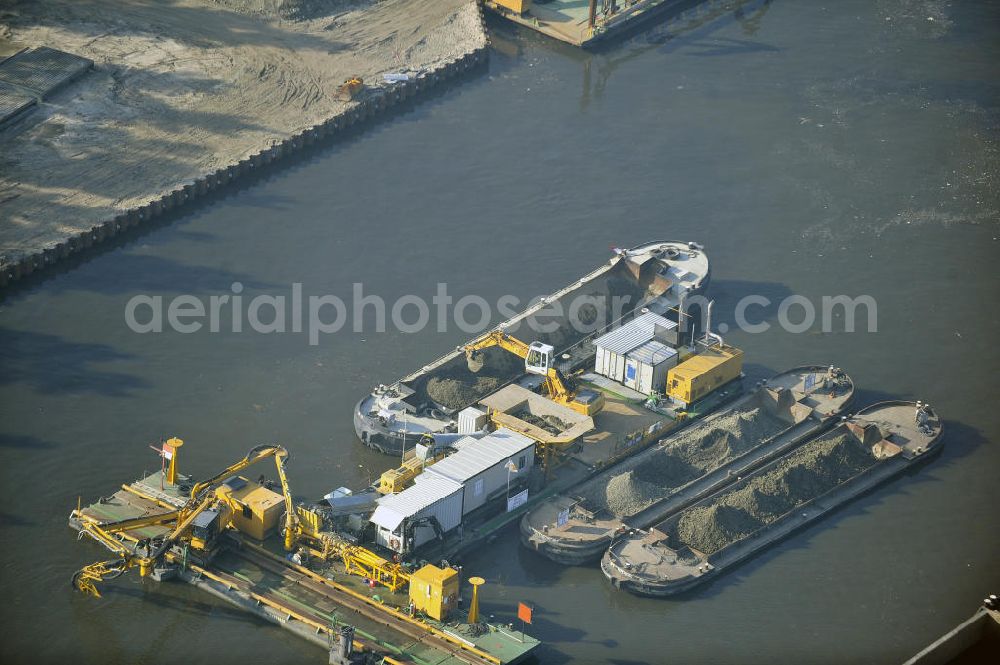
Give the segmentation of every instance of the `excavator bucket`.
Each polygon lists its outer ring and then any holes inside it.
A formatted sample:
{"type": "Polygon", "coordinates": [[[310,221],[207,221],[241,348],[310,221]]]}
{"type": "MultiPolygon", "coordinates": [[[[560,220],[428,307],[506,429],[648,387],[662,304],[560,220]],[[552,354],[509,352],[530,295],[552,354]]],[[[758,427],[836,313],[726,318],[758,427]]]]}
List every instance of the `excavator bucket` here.
{"type": "Polygon", "coordinates": [[[118,559],[120,560],[102,561],[90,564],[77,571],[72,578],[72,586],[78,591],[96,598],[100,598],[101,594],[98,588],[97,583],[116,578],[125,573],[130,566],[130,561],[126,559],[118,559]]]}
{"type": "Polygon", "coordinates": [[[471,351],[466,354],[466,358],[469,371],[473,373],[478,373],[486,365],[485,354],[481,351],[471,351]]]}
{"type": "Polygon", "coordinates": [[[75,572],[72,578],[72,585],[74,589],[98,599],[102,596],[96,586],[94,579],[88,575],[85,569],[75,572]]]}

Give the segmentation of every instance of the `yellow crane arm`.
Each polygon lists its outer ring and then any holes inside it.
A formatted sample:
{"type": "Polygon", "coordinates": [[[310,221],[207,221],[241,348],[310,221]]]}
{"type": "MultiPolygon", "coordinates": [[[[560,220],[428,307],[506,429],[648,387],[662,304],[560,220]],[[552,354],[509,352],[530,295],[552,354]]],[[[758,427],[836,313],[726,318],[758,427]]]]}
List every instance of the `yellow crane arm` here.
{"type": "Polygon", "coordinates": [[[287,550],[292,550],[300,534],[300,524],[291,493],[284,464],[288,456],[288,451],[283,446],[263,444],[252,448],[245,457],[214,476],[193,486],[191,493],[192,501],[206,488],[215,486],[219,482],[268,457],[274,458],[282,490],[286,510],[284,543],[287,550]]]}
{"type": "MultiPolygon", "coordinates": [[[[187,506],[179,512],[177,523],[174,528],[164,539],[160,546],[151,554],[150,558],[156,559],[170,548],[169,547],[181,537],[203,510],[216,501],[217,498],[213,492],[206,491],[197,501],[193,507],[189,508],[187,506]]],[[[188,506],[193,502],[189,502],[188,506]]]]}
{"type": "Polygon", "coordinates": [[[467,355],[494,346],[498,346],[522,358],[527,358],[529,351],[529,345],[515,338],[500,330],[495,330],[470,343],[463,348],[467,355]]]}
{"type": "Polygon", "coordinates": [[[295,546],[301,531],[298,513],[294,504],[284,464],[288,455],[287,450],[281,448],[280,452],[275,453],[275,462],[284,500],[286,512],[285,519],[284,548],[290,552],[295,546]]]}
{"type": "MultiPolygon", "coordinates": [[[[135,565],[139,565],[142,576],[148,575],[154,561],[154,557],[137,554],[135,547],[115,538],[112,532],[106,531],[99,523],[83,519],[80,533],[80,537],[86,534],[113,552],[120,556],[116,559],[96,562],[88,565],[77,571],[72,578],[73,587],[84,593],[97,597],[101,597],[97,584],[120,576],[135,565]]],[[[140,520],[122,520],[122,522],[131,522],[140,520]]],[[[177,513],[173,511],[172,516],[176,519],[177,513]]]]}
{"type": "Polygon", "coordinates": [[[245,457],[214,476],[195,485],[185,506],[178,510],[111,522],[101,523],[88,516],[77,514],[81,522],[81,535],[86,534],[120,556],[119,559],[97,562],[81,569],[73,576],[73,585],[81,591],[100,597],[96,583],[119,576],[135,565],[139,565],[141,576],[148,575],[156,561],[187,532],[196,518],[218,498],[214,490],[221,481],[266,458],[274,457],[286,507],[285,530],[285,548],[292,550],[301,534],[300,520],[293,502],[284,465],[289,452],[281,445],[260,445],[251,449],[245,457]],[[175,521],[173,528],[153,550],[147,550],[148,542],[139,547],[131,547],[113,535],[150,526],[167,524],[175,521]]]}
{"type": "Polygon", "coordinates": [[[97,526],[102,531],[106,533],[117,533],[134,530],[146,527],[159,525],[174,521],[178,518],[179,510],[168,511],[168,512],[152,514],[134,518],[108,522],[101,522],[91,517],[77,513],[77,516],[84,525],[91,524],[97,526]]]}
{"type": "Polygon", "coordinates": [[[252,448],[245,457],[214,476],[194,485],[191,491],[191,498],[195,499],[206,488],[217,484],[228,477],[236,474],[248,467],[263,459],[280,454],[287,458],[287,451],[283,446],[263,444],[252,448]]]}
{"type": "Polygon", "coordinates": [[[553,367],[549,369],[546,375],[546,388],[548,393],[551,398],[557,401],[568,401],[572,398],[573,392],[566,384],[558,369],[553,367]]]}
{"type": "Polygon", "coordinates": [[[104,546],[111,551],[123,557],[129,557],[133,556],[134,552],[130,546],[114,537],[111,532],[106,531],[102,526],[95,522],[87,521],[83,521],[79,537],[86,535],[92,538],[104,546]]]}
{"type": "MultiPolygon", "coordinates": [[[[575,392],[557,368],[550,366],[551,360],[547,354],[552,351],[550,346],[547,350],[538,349],[500,330],[494,330],[463,347],[469,364],[469,370],[476,372],[482,363],[476,356],[479,351],[494,346],[498,346],[524,359],[527,371],[545,376],[546,390],[551,399],[564,404],[572,402],[575,392]],[[534,350],[537,357],[531,357],[534,350]]],[[[539,347],[546,347],[538,342],[539,347]]]]}

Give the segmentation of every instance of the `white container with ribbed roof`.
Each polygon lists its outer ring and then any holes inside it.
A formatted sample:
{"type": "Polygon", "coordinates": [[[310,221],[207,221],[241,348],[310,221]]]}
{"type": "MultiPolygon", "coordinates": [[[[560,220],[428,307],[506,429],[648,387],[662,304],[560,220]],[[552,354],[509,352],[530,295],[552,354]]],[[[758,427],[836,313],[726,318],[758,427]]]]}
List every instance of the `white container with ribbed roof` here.
{"type": "Polygon", "coordinates": [[[526,477],[534,463],[534,441],[528,437],[505,428],[501,428],[481,439],[465,438],[456,442],[457,452],[427,468],[415,481],[417,486],[435,475],[463,485],[463,516],[484,505],[488,500],[501,494],[507,486],[508,480],[513,484],[526,477]]]}

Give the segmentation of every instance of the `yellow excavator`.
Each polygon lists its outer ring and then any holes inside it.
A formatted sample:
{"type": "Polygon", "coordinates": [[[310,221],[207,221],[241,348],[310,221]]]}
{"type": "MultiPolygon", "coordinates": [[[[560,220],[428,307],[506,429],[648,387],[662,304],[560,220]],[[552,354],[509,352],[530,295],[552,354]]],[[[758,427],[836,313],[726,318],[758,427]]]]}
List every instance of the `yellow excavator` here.
{"type": "Polygon", "coordinates": [[[482,351],[493,346],[498,346],[524,359],[526,372],[543,376],[549,399],[585,415],[591,416],[597,413],[603,408],[605,401],[603,393],[590,390],[574,390],[569,387],[565,378],[553,364],[554,347],[538,341],[527,344],[500,330],[494,330],[462,348],[465,352],[469,369],[474,373],[480,371],[485,363],[482,351]]]}
{"type": "Polygon", "coordinates": [[[287,449],[278,445],[261,445],[250,450],[245,457],[214,476],[193,486],[185,506],[173,511],[112,522],[101,522],[77,513],[81,523],[81,537],[86,534],[120,556],[116,559],[98,562],[84,567],[73,576],[73,586],[82,591],[100,597],[96,583],[118,577],[133,567],[138,567],[141,576],[147,577],[162,558],[174,545],[183,542],[195,550],[207,552],[213,548],[218,536],[230,527],[261,540],[275,527],[280,516],[282,498],[284,505],[283,541],[286,550],[293,551],[302,537],[318,537],[303,527],[298,508],[293,502],[284,465],[288,455],[287,449]],[[266,458],[274,458],[282,491],[280,496],[259,484],[238,476],[240,471],[266,458]],[[156,540],[139,539],[132,544],[117,536],[147,527],[173,525],[168,534],[156,540]]]}
{"type": "MultiPolygon", "coordinates": [[[[194,485],[184,506],[174,510],[109,522],[102,522],[77,510],[71,516],[80,522],[80,537],[89,536],[116,554],[117,558],[90,564],[75,573],[72,580],[74,588],[100,598],[98,583],[116,578],[137,566],[142,577],[156,576],[156,569],[173,546],[182,546],[197,559],[208,560],[214,552],[220,535],[227,530],[233,530],[256,541],[264,541],[283,520],[283,545],[288,552],[303,549],[325,561],[340,557],[348,574],[363,576],[395,591],[410,581],[410,574],[397,562],[389,561],[360,546],[354,545],[324,530],[324,520],[320,513],[293,502],[285,467],[289,452],[280,445],[262,445],[251,449],[244,458],[217,474],[194,485]],[[268,458],[274,458],[282,494],[238,475],[243,469],[268,458]],[[168,527],[170,531],[156,538],[141,538],[135,533],[150,527],[168,527]]],[[[172,438],[168,443],[172,452],[170,470],[166,477],[172,485],[177,479],[177,451],[184,442],[172,438]]]]}
{"type": "MultiPolygon", "coordinates": [[[[266,504],[257,510],[247,501],[241,501],[240,498],[249,498],[247,490],[237,495],[236,490],[247,488],[252,492],[257,486],[242,478],[235,484],[228,481],[246,468],[269,457],[274,459],[284,505],[284,519],[283,534],[284,546],[287,551],[293,551],[302,533],[302,528],[292,496],[285,468],[288,452],[282,445],[260,445],[250,450],[244,458],[214,476],[194,485],[191,491],[191,501],[207,490],[215,489],[221,519],[219,523],[220,530],[236,521],[235,526],[240,530],[260,533],[255,537],[262,539],[263,533],[270,528],[266,504]]],[[[267,500],[259,500],[255,503],[267,504],[267,500]]]]}

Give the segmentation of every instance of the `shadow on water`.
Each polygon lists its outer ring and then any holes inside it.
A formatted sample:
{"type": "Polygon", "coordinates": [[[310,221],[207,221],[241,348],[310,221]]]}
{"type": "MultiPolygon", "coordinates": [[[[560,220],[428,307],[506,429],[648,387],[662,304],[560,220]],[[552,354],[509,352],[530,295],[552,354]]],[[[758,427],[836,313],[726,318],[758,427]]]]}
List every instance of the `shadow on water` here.
{"type": "Polygon", "coordinates": [[[0,448],[17,449],[47,450],[56,448],[59,445],[52,442],[40,439],[38,437],[27,435],[16,435],[0,433],[0,448]]]}
{"type": "Polygon", "coordinates": [[[781,302],[795,293],[786,285],[776,282],[767,282],[748,280],[723,280],[713,279],[709,291],[710,298],[715,302],[712,308],[712,329],[718,331],[724,323],[725,329],[732,330],[739,328],[736,319],[737,309],[742,299],[752,296],[766,298],[768,302],[764,306],[749,302],[742,315],[749,324],[772,323],[776,321],[781,302]]]}
{"type": "MultiPolygon", "coordinates": [[[[130,355],[117,351],[105,344],[70,342],[59,336],[47,333],[18,331],[0,328],[0,364],[3,368],[0,378],[0,385],[22,383],[44,393],[61,394],[86,391],[108,396],[127,396],[139,389],[149,388],[149,384],[145,379],[124,373],[98,369],[93,366],[103,363],[118,362],[131,359],[130,355]]],[[[29,443],[28,438],[14,437],[12,447],[29,443]]]]}
{"type": "Polygon", "coordinates": [[[246,290],[275,290],[279,285],[262,281],[246,273],[232,271],[212,266],[186,264],[179,260],[138,253],[122,253],[106,266],[104,274],[100,280],[64,280],[51,285],[50,291],[57,294],[72,291],[84,290],[111,295],[138,293],[146,294],[156,292],[176,293],[182,287],[185,293],[214,292],[225,291],[235,282],[240,282],[246,290]]]}
{"type": "Polygon", "coordinates": [[[753,36],[758,30],[772,0],[748,0],[723,2],[719,0],[685,0],[680,2],[666,3],[648,13],[647,18],[639,21],[614,37],[591,46],[584,50],[543,35],[487,12],[487,23],[494,49],[492,69],[510,69],[522,57],[525,46],[539,47],[581,64],[582,72],[581,110],[585,110],[593,100],[603,97],[610,78],[619,67],[653,50],[670,51],[685,47],[692,49],[691,55],[701,57],[729,56],[763,52],[780,52],[781,48],[748,39],[710,38],[713,33],[728,25],[722,18],[730,14],[733,20],[741,25],[744,35],[753,36]]]}
{"type": "MultiPolygon", "coordinates": [[[[586,640],[586,631],[572,626],[555,622],[547,617],[560,614],[547,609],[535,603],[531,627],[538,635],[544,635],[546,643],[570,642],[575,643],[589,643],[606,645],[606,642],[613,642],[613,640],[586,640]]],[[[515,626],[519,625],[515,621],[515,626]]]]}
{"type": "MultiPolygon", "coordinates": [[[[193,599],[187,594],[181,596],[150,590],[144,585],[140,587],[131,587],[113,583],[103,585],[101,590],[104,602],[112,602],[115,597],[135,598],[162,609],[166,609],[197,617],[210,617],[214,620],[221,619],[237,623],[271,627],[273,624],[254,614],[221,602],[217,603],[206,602],[193,599]]],[[[86,597],[87,602],[93,603],[93,599],[86,597]]]]}
{"type": "Polygon", "coordinates": [[[13,527],[32,527],[37,525],[36,521],[25,519],[24,517],[4,512],[0,512],[0,528],[13,527]]]}
{"type": "Polygon", "coordinates": [[[520,541],[519,533],[510,535],[518,539],[517,550],[518,565],[525,575],[527,582],[533,586],[550,587],[555,587],[559,584],[569,567],[556,563],[523,545],[520,541]]]}

